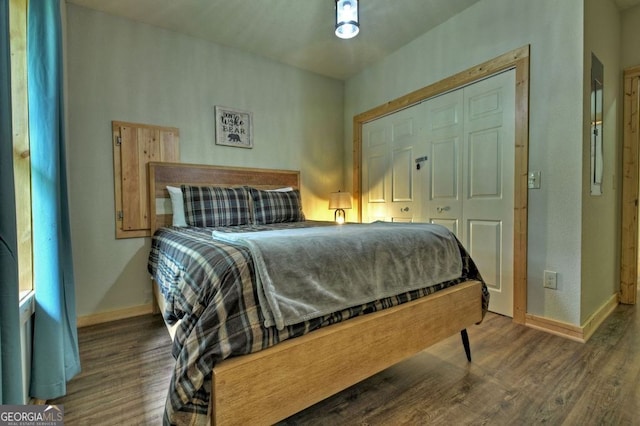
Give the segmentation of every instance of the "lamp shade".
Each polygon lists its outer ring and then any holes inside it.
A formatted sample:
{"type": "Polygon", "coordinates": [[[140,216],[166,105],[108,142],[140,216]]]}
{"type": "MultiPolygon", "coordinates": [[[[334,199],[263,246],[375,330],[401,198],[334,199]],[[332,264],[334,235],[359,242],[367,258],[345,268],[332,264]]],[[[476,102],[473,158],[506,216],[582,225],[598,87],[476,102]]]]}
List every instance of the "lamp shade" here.
{"type": "Polygon", "coordinates": [[[358,0],[336,0],[336,22],[335,33],[337,37],[344,39],[349,39],[356,36],[359,32],[359,19],[358,0]]]}
{"type": "Polygon", "coordinates": [[[352,205],[351,194],[348,192],[334,192],[330,194],[329,209],[351,209],[352,205]]]}

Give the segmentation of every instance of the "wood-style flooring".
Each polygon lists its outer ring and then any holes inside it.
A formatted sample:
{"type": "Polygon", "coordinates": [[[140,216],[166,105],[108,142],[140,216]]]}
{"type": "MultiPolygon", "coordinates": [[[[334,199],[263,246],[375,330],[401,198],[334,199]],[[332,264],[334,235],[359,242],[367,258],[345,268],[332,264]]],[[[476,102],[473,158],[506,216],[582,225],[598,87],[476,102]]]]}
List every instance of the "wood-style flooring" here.
{"type": "MultiPolygon", "coordinates": [[[[509,318],[489,313],[483,323],[469,329],[473,360],[468,364],[458,334],[387,370],[305,410],[284,421],[286,425],[396,425],[400,424],[433,425],[640,425],[640,317],[635,306],[620,305],[585,345],[512,323],[509,318]]],[[[160,425],[173,362],[168,334],[160,317],[151,315],[79,329],[80,349],[83,372],[68,383],[68,395],[50,403],[64,404],[66,425],[160,425]]]]}

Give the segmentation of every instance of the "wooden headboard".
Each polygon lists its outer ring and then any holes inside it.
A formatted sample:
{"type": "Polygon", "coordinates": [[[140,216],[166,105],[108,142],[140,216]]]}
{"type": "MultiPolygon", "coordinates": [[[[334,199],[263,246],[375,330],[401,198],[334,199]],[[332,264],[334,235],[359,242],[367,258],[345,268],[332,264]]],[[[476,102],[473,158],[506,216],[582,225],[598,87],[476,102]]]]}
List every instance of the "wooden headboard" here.
{"type": "Polygon", "coordinates": [[[174,186],[178,187],[182,184],[205,186],[214,186],[229,187],[245,185],[260,189],[272,189],[286,187],[300,188],[300,171],[271,169],[249,168],[162,162],[148,162],[149,179],[150,215],[151,235],[157,229],[164,226],[170,226],[172,222],[171,203],[166,186],[174,186]]]}

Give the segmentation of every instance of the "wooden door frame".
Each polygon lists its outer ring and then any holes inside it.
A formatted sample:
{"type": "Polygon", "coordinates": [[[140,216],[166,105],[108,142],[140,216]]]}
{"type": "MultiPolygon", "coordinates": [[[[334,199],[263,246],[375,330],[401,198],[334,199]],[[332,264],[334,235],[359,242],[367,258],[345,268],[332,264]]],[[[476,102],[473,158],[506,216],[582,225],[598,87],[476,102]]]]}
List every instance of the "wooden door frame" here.
{"type": "Polygon", "coordinates": [[[638,114],[640,101],[640,94],[638,89],[640,82],[640,66],[624,70],[623,143],[623,168],[622,185],[621,254],[620,277],[620,302],[626,304],[635,304],[637,299],[638,230],[639,163],[638,155],[639,139],[639,118],[638,114]]]}
{"type": "Polygon", "coordinates": [[[412,92],[353,117],[353,196],[356,202],[357,216],[360,222],[362,218],[362,127],[365,123],[413,105],[435,96],[467,85],[503,71],[514,69],[516,74],[515,124],[514,213],[514,258],[513,321],[524,325],[527,307],[527,262],[528,190],[527,185],[529,133],[529,66],[530,46],[526,45],[440,81],[412,92]]]}

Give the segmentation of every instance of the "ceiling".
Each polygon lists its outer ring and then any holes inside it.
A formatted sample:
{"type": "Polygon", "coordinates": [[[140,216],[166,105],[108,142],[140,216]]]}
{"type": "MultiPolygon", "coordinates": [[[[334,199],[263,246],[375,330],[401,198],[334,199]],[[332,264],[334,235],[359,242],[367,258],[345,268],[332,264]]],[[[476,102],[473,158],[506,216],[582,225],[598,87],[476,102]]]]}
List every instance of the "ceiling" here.
{"type": "MultiPolygon", "coordinates": [[[[263,56],[296,67],[338,79],[347,79],[480,0],[364,0],[360,2],[361,32],[356,38],[349,40],[338,39],[333,33],[334,0],[108,0],[67,0],[67,2],[145,23],[263,56]]],[[[620,10],[640,4],[640,0],[614,0],[620,10]]]]}

